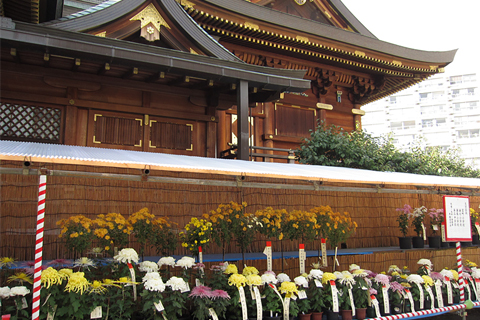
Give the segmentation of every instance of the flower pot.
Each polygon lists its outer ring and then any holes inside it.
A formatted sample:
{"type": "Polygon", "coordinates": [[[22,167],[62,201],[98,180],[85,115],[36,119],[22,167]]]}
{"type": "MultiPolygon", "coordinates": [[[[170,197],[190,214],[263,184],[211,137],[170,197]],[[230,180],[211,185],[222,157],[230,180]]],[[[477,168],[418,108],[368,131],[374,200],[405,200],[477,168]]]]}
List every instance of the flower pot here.
{"type": "Polygon", "coordinates": [[[453,304],[459,304],[460,302],[460,295],[453,295],[453,304]]]}
{"type": "Polygon", "coordinates": [[[322,320],[323,316],[323,313],[321,312],[313,312],[311,316],[311,320],[322,320]]]}
{"type": "Polygon", "coordinates": [[[298,317],[299,320],[309,320],[311,319],[311,315],[313,314],[309,313],[307,314],[299,314],[298,317]]]}
{"type": "Polygon", "coordinates": [[[385,316],[390,315],[390,313],[386,313],[385,311],[385,307],[383,303],[380,303],[379,307],[381,316],[385,316]]]}
{"type": "Polygon", "coordinates": [[[441,241],[441,247],[444,248],[448,248],[449,246],[449,242],[445,242],[441,241]]]}
{"type": "Polygon", "coordinates": [[[472,237],[472,244],[475,245],[480,245],[480,236],[477,234],[473,234],[472,237]]]}
{"type": "Polygon", "coordinates": [[[412,247],[412,238],[410,237],[399,237],[399,243],[400,249],[411,249],[412,247]]]}
{"type": "Polygon", "coordinates": [[[281,320],[282,317],[280,316],[276,317],[263,317],[263,319],[268,320],[281,320]]]}
{"type": "Polygon", "coordinates": [[[357,308],[356,311],[356,318],[359,320],[364,320],[366,317],[366,310],[368,309],[364,308],[357,308]]]}
{"type": "Polygon", "coordinates": [[[414,307],[415,311],[419,311],[424,309],[423,307],[421,310],[420,305],[420,301],[414,301],[414,307]]]}
{"type": "Polygon", "coordinates": [[[403,313],[403,304],[395,304],[390,306],[390,310],[392,315],[399,314],[403,313]]]}
{"type": "Polygon", "coordinates": [[[470,247],[472,246],[472,242],[471,241],[469,242],[461,242],[461,247],[470,247]]]}
{"type": "Polygon", "coordinates": [[[416,237],[412,237],[412,242],[413,248],[424,248],[424,242],[423,237],[417,236],[416,237]]]}
{"type": "Polygon", "coordinates": [[[340,312],[342,319],[343,320],[352,320],[353,316],[352,318],[352,310],[341,310],[340,312]]]}
{"type": "Polygon", "coordinates": [[[327,310],[326,312],[325,310],[326,318],[328,320],[338,320],[339,318],[339,312],[334,312],[331,310],[327,310]]]}
{"type": "Polygon", "coordinates": [[[376,314],[375,309],[373,306],[368,306],[366,310],[366,314],[368,318],[376,318],[376,314]]]}
{"type": "Polygon", "coordinates": [[[441,244],[441,237],[439,236],[430,236],[432,237],[428,237],[428,243],[430,248],[440,248],[441,244]]]}
{"type": "Polygon", "coordinates": [[[425,300],[424,303],[424,310],[428,310],[433,308],[432,301],[430,300],[425,300]]]}

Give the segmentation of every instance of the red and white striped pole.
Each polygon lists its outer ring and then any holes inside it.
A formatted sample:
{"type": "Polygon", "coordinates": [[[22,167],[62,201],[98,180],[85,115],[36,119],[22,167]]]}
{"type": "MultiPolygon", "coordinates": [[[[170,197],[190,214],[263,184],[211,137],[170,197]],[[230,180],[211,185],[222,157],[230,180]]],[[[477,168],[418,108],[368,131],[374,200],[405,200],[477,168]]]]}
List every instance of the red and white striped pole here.
{"type": "Polygon", "coordinates": [[[461,248],[461,244],[460,242],[456,242],[456,244],[457,266],[459,279],[460,291],[460,303],[464,303],[465,301],[465,297],[464,292],[465,288],[464,287],[463,268],[462,263],[461,248]]]}
{"type": "Polygon", "coordinates": [[[40,313],[40,297],[41,281],[42,263],[43,245],[44,223],[45,209],[46,187],[46,175],[40,175],[39,187],[37,216],[36,233],[35,255],[34,276],[33,294],[32,307],[32,320],[38,320],[40,313]]]}

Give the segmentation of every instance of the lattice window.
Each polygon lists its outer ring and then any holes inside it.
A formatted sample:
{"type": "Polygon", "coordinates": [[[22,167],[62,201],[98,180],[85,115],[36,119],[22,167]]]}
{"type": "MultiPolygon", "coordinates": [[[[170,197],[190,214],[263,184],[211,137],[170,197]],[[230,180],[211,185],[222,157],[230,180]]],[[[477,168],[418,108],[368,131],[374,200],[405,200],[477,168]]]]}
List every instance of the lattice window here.
{"type": "Polygon", "coordinates": [[[5,139],[49,142],[60,143],[61,129],[62,109],[58,108],[46,107],[2,102],[0,109],[0,138],[5,139]]]}
{"type": "Polygon", "coordinates": [[[158,122],[152,119],[150,122],[151,129],[150,138],[150,147],[155,148],[160,148],[182,150],[186,150],[190,151],[193,150],[192,138],[193,124],[182,124],[163,122],[158,122]]]}
{"type": "Polygon", "coordinates": [[[94,123],[94,143],[102,143],[114,145],[119,145],[141,147],[142,145],[143,132],[142,125],[143,119],[124,118],[95,114],[94,123]]]}

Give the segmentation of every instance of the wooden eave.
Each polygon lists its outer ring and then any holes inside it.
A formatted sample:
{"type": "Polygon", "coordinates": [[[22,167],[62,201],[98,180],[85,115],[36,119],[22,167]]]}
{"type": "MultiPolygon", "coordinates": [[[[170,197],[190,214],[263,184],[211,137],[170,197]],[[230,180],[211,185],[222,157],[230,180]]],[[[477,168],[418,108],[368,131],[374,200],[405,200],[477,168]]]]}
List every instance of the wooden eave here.
{"type": "Polygon", "coordinates": [[[283,70],[251,65],[241,62],[230,61],[135,43],[54,29],[41,26],[14,22],[2,23],[2,61],[32,64],[45,67],[56,68],[73,71],[105,75],[113,77],[152,83],[160,83],[169,85],[209,89],[217,88],[230,95],[235,95],[234,86],[241,80],[247,80],[250,88],[256,88],[258,94],[250,96],[257,99],[252,101],[259,101],[277,92],[289,91],[296,92],[302,92],[310,88],[310,82],[303,79],[305,71],[301,70],[283,70]]]}

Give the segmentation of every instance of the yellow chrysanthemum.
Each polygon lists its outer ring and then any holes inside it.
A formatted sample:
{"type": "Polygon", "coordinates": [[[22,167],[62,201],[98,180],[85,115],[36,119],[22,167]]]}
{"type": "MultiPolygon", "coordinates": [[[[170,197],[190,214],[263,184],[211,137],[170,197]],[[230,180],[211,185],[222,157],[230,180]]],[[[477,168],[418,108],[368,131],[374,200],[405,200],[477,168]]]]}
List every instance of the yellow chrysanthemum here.
{"type": "Polygon", "coordinates": [[[59,275],[63,278],[61,279],[66,279],[70,277],[73,273],[73,270],[72,269],[64,268],[65,269],[61,269],[58,271],[59,275]]]}
{"type": "Polygon", "coordinates": [[[455,270],[449,270],[452,272],[454,280],[458,281],[459,280],[459,276],[457,271],[455,270]]]}
{"type": "Polygon", "coordinates": [[[279,290],[281,293],[285,293],[286,294],[286,298],[291,298],[296,292],[298,295],[298,290],[296,284],[293,282],[287,281],[283,281],[285,282],[282,282],[280,287],[279,290]]]}
{"type": "Polygon", "coordinates": [[[242,287],[243,287],[246,285],[246,281],[247,281],[246,277],[240,274],[236,273],[235,273],[231,275],[228,280],[228,284],[231,286],[236,286],[237,288],[242,287]]]}
{"type": "Polygon", "coordinates": [[[226,274],[238,274],[238,270],[237,266],[233,264],[229,264],[224,272],[226,274]]]}
{"type": "Polygon", "coordinates": [[[89,293],[104,294],[107,290],[101,282],[95,280],[90,286],[89,289],[89,293]]]}
{"type": "Polygon", "coordinates": [[[396,271],[395,271],[390,274],[393,276],[400,276],[400,274],[396,271]]]}
{"type": "Polygon", "coordinates": [[[336,280],[337,278],[335,274],[327,272],[325,272],[322,277],[322,283],[325,284],[327,283],[331,280],[336,280]]]}
{"type": "Polygon", "coordinates": [[[468,260],[466,260],[466,265],[471,268],[474,267],[478,267],[478,266],[475,262],[468,260]]]}
{"type": "Polygon", "coordinates": [[[259,274],[259,270],[258,272],[257,268],[253,267],[245,267],[243,270],[242,274],[245,276],[253,275],[257,275],[259,274]]]}
{"type": "Polygon", "coordinates": [[[25,273],[18,273],[9,277],[8,278],[7,283],[14,282],[12,281],[17,281],[21,283],[26,282],[32,284],[33,284],[33,280],[25,273]]]}
{"type": "Polygon", "coordinates": [[[70,292],[74,292],[78,293],[83,294],[85,290],[87,290],[89,286],[89,282],[88,281],[84,276],[84,272],[76,272],[71,274],[68,280],[68,282],[65,288],[65,291],[70,292]]]}
{"type": "Polygon", "coordinates": [[[257,286],[262,285],[262,280],[260,276],[256,274],[251,274],[246,276],[246,281],[247,285],[251,286],[253,285],[257,286]]]}
{"type": "Polygon", "coordinates": [[[62,275],[59,274],[57,270],[51,267],[48,268],[42,271],[41,276],[41,282],[45,288],[49,288],[53,285],[58,285],[62,283],[62,279],[63,279],[62,275]]]}
{"type": "Polygon", "coordinates": [[[3,257],[1,258],[0,259],[0,268],[7,267],[9,267],[14,264],[15,259],[13,258],[7,257],[3,257]]]}
{"type": "Polygon", "coordinates": [[[411,287],[410,283],[406,282],[402,282],[401,285],[405,288],[411,288],[411,287]]]}
{"type": "Polygon", "coordinates": [[[422,277],[424,280],[425,287],[426,286],[432,286],[434,285],[434,281],[433,280],[430,276],[426,275],[422,275],[422,277]]]}

